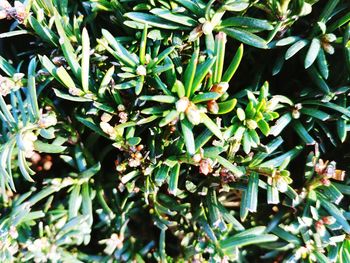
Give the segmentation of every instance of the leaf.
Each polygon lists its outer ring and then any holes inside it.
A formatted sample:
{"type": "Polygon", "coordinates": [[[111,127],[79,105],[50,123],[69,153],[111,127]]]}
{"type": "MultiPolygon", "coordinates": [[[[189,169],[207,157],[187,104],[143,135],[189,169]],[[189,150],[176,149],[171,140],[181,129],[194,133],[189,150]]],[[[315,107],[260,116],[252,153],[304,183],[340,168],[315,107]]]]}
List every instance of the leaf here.
{"type": "Polygon", "coordinates": [[[171,111],[160,121],[159,126],[162,127],[168,124],[177,118],[178,118],[179,114],[176,110],[173,110],[171,111]]]}
{"type": "Polygon", "coordinates": [[[218,103],[219,109],[219,110],[216,114],[220,115],[229,113],[230,112],[234,109],[237,103],[237,99],[235,98],[233,98],[233,99],[218,103]]]}
{"type": "Polygon", "coordinates": [[[181,124],[182,132],[186,147],[188,154],[192,156],[193,155],[194,155],[196,151],[195,148],[195,142],[193,132],[192,133],[193,126],[185,117],[182,121],[181,119],[181,124]]]}
{"type": "Polygon", "coordinates": [[[36,87],[35,77],[36,73],[35,74],[36,64],[36,58],[32,58],[30,62],[28,68],[28,83],[27,83],[29,94],[30,101],[30,105],[32,109],[34,116],[38,119],[40,115],[39,109],[38,102],[36,87]]]}
{"type": "Polygon", "coordinates": [[[96,125],[90,117],[86,118],[76,115],[77,120],[89,128],[93,131],[102,136],[109,139],[109,137],[96,125]]]}
{"type": "Polygon", "coordinates": [[[271,127],[269,134],[273,135],[274,136],[278,136],[287,125],[291,122],[292,118],[291,114],[289,113],[285,113],[287,114],[282,115],[276,122],[274,126],[271,127]]]}
{"type": "Polygon", "coordinates": [[[180,164],[178,163],[177,162],[173,168],[172,168],[170,172],[169,185],[169,193],[175,196],[177,195],[178,187],[178,183],[180,171],[180,164]]]}
{"type": "Polygon", "coordinates": [[[39,141],[35,141],[34,144],[35,150],[40,151],[38,152],[53,153],[62,153],[67,147],[55,144],[51,143],[53,144],[46,143],[39,141]]]}
{"type": "Polygon", "coordinates": [[[28,18],[28,22],[29,22],[31,26],[34,30],[40,37],[40,38],[48,43],[49,43],[55,47],[59,46],[58,45],[58,38],[56,34],[45,25],[43,26],[33,17],[35,16],[29,16],[28,18]]]}
{"type": "Polygon", "coordinates": [[[183,15],[175,13],[173,13],[170,11],[166,9],[158,8],[154,8],[150,10],[151,13],[156,15],[168,21],[183,25],[184,26],[190,27],[194,27],[198,25],[198,22],[190,17],[188,16],[183,15]]]}
{"type": "Polygon", "coordinates": [[[300,146],[297,146],[293,149],[281,155],[263,163],[258,166],[263,167],[278,167],[283,164],[284,161],[289,158],[291,160],[293,159],[302,151],[303,147],[299,145],[300,146]]]}
{"type": "Polygon", "coordinates": [[[215,159],[224,167],[230,171],[236,176],[239,177],[243,175],[243,173],[238,167],[234,165],[230,162],[224,158],[218,155],[216,156],[209,156],[210,158],[215,159]]]}
{"type": "Polygon", "coordinates": [[[126,65],[130,67],[135,68],[139,63],[138,59],[131,55],[128,50],[123,47],[113,36],[110,32],[104,29],[102,29],[102,33],[108,42],[108,44],[112,47],[115,52],[113,53],[112,51],[112,55],[113,55],[121,62],[126,65]]]}
{"type": "Polygon", "coordinates": [[[288,49],[286,52],[285,56],[285,60],[287,60],[294,56],[297,53],[309,43],[309,41],[307,40],[302,39],[295,43],[290,47],[288,49]]]}
{"type": "Polygon", "coordinates": [[[203,6],[199,5],[199,1],[187,0],[174,0],[174,1],[183,6],[191,12],[189,13],[192,13],[200,17],[204,15],[204,13],[203,6]]]}
{"type": "Polygon", "coordinates": [[[15,68],[7,61],[1,56],[0,57],[0,66],[1,70],[5,72],[9,77],[11,77],[17,72],[15,68]]]}
{"type": "Polygon", "coordinates": [[[223,137],[220,128],[204,113],[200,113],[201,118],[201,122],[218,138],[221,140],[223,140],[223,137]]]}
{"type": "Polygon", "coordinates": [[[85,92],[87,92],[89,89],[89,81],[90,61],[90,41],[88,33],[86,29],[87,28],[83,28],[82,35],[82,49],[81,76],[82,87],[85,92]]]}
{"type": "Polygon", "coordinates": [[[301,138],[306,144],[308,144],[312,145],[316,143],[316,142],[311,136],[305,128],[301,123],[300,121],[296,120],[295,119],[293,127],[294,129],[301,138]]]}
{"type": "Polygon", "coordinates": [[[249,154],[251,150],[252,145],[250,137],[248,130],[246,130],[243,135],[242,143],[243,149],[246,154],[249,154]]]}
{"type": "Polygon", "coordinates": [[[347,129],[346,127],[347,121],[341,118],[340,119],[336,121],[337,127],[337,133],[339,138],[342,143],[344,143],[346,139],[347,135],[347,129]]]}
{"type": "Polygon", "coordinates": [[[305,69],[309,68],[314,62],[316,59],[319,53],[321,47],[321,43],[319,39],[315,38],[313,38],[311,42],[310,46],[305,58],[304,65],[305,69]]]}
{"type": "Polygon", "coordinates": [[[255,212],[257,211],[258,197],[258,190],[259,178],[259,174],[252,172],[248,177],[248,184],[246,192],[246,199],[247,209],[251,212],[255,212]]]}
{"type": "Polygon", "coordinates": [[[184,75],[184,82],[185,94],[188,98],[193,94],[193,90],[192,89],[195,76],[196,72],[199,54],[199,48],[197,47],[195,47],[195,49],[193,53],[190,61],[186,68],[184,75]]]}
{"type": "Polygon", "coordinates": [[[270,128],[268,124],[265,120],[261,119],[263,120],[258,121],[258,123],[257,123],[259,128],[264,135],[267,136],[268,136],[270,132],[270,128]]]}
{"type": "Polygon", "coordinates": [[[320,73],[324,79],[328,79],[329,73],[328,65],[324,50],[321,48],[319,51],[317,58],[318,70],[319,68],[320,73]]]}
{"type": "Polygon", "coordinates": [[[69,94],[62,92],[59,90],[53,88],[55,95],[60,98],[71,101],[78,102],[91,102],[92,100],[93,99],[83,97],[73,96],[69,94]]]}
{"type": "Polygon", "coordinates": [[[225,5],[223,6],[225,10],[231,11],[234,12],[240,12],[248,8],[249,6],[249,1],[245,0],[237,0],[233,1],[226,1],[225,5]]]}
{"type": "Polygon", "coordinates": [[[171,104],[176,102],[177,100],[177,98],[172,96],[166,95],[144,95],[139,97],[140,100],[149,101],[154,101],[158,102],[171,104]]]}
{"type": "Polygon", "coordinates": [[[240,247],[255,244],[261,244],[263,243],[276,241],[278,238],[277,236],[270,234],[262,234],[260,235],[249,235],[242,237],[238,236],[237,238],[236,235],[235,235],[219,242],[221,247],[221,248],[226,249],[234,247],[240,247]]]}
{"type": "Polygon", "coordinates": [[[306,69],[310,77],[315,84],[320,90],[326,94],[328,94],[330,93],[330,89],[328,85],[324,80],[315,67],[313,65],[309,67],[311,68],[306,69]]]}
{"type": "Polygon", "coordinates": [[[292,44],[301,39],[299,38],[301,37],[291,36],[289,37],[288,37],[281,39],[276,42],[276,46],[284,46],[292,44]]]}
{"type": "Polygon", "coordinates": [[[250,17],[242,17],[238,16],[236,17],[230,17],[222,21],[219,28],[224,27],[222,28],[229,27],[242,27],[243,29],[250,30],[257,30],[261,31],[266,30],[272,30],[275,28],[266,20],[258,19],[250,17]]]}
{"type": "Polygon", "coordinates": [[[213,66],[216,59],[215,57],[211,57],[213,58],[208,58],[205,62],[199,65],[198,65],[195,76],[193,82],[191,90],[192,90],[191,93],[192,94],[199,89],[199,88],[202,83],[202,82],[207,75],[209,71],[213,66]]]}
{"type": "Polygon", "coordinates": [[[80,190],[81,186],[78,184],[74,186],[72,191],[70,195],[68,207],[69,207],[68,213],[68,217],[69,219],[76,218],[78,214],[78,210],[80,209],[81,201],[82,203],[82,198],[80,194],[80,190]]]}
{"type": "Polygon", "coordinates": [[[7,32],[3,33],[0,33],[0,39],[5,38],[16,36],[23,35],[31,33],[30,32],[26,30],[14,30],[12,31],[7,32]]]}
{"type": "Polygon", "coordinates": [[[333,204],[329,202],[328,201],[325,196],[324,197],[321,193],[317,193],[317,197],[319,198],[321,206],[331,215],[335,218],[338,223],[341,224],[342,227],[344,231],[348,234],[350,233],[350,226],[346,219],[343,215],[341,211],[333,204]]]}
{"type": "Polygon", "coordinates": [[[202,93],[194,96],[191,100],[194,103],[199,103],[208,101],[213,100],[217,100],[220,96],[221,98],[221,94],[220,94],[216,92],[205,92],[207,93],[202,93]]]}
{"type": "Polygon", "coordinates": [[[55,10],[54,20],[60,39],[59,43],[60,41],[61,48],[66,59],[73,72],[73,74],[78,78],[82,77],[81,76],[81,68],[79,64],[72,45],[71,44],[69,39],[66,34],[62,24],[60,20],[61,18],[57,11],[55,10]]]}
{"type": "Polygon", "coordinates": [[[300,110],[301,113],[307,115],[308,115],[314,118],[318,119],[322,121],[325,121],[331,118],[332,117],[328,114],[320,110],[314,108],[310,108],[302,107],[300,110]]]}
{"type": "Polygon", "coordinates": [[[244,43],[248,45],[253,46],[257,48],[267,49],[268,48],[267,44],[265,40],[249,32],[242,29],[229,28],[225,28],[221,30],[221,31],[225,33],[229,36],[244,43]]]}
{"type": "Polygon", "coordinates": [[[82,186],[82,192],[81,190],[82,200],[82,209],[83,215],[87,216],[88,217],[87,222],[90,226],[93,224],[93,219],[92,202],[91,191],[88,183],[84,183],[82,186]]]}
{"type": "Polygon", "coordinates": [[[159,28],[170,30],[189,30],[192,28],[177,23],[171,22],[168,20],[166,20],[157,16],[145,13],[137,12],[129,12],[124,15],[124,16],[130,19],[140,23],[147,24],[154,27],[159,28]]]}
{"type": "Polygon", "coordinates": [[[68,88],[76,88],[76,86],[73,80],[70,76],[66,70],[62,65],[60,68],[54,69],[55,71],[55,75],[59,76],[58,77],[64,85],[68,88]]]}
{"type": "Polygon", "coordinates": [[[242,59],[243,55],[244,48],[243,44],[241,44],[235,54],[229,66],[225,72],[222,78],[222,81],[225,82],[229,82],[232,78],[238,68],[239,65],[242,59]]]}
{"type": "Polygon", "coordinates": [[[313,105],[322,106],[330,109],[333,110],[337,111],[345,115],[350,118],[350,112],[347,108],[343,107],[340,106],[334,103],[330,102],[324,102],[312,100],[308,100],[303,102],[303,104],[309,105],[313,105]]]}
{"type": "Polygon", "coordinates": [[[158,170],[155,175],[155,181],[158,186],[161,186],[166,179],[170,170],[170,167],[165,164],[162,164],[158,170]]]}

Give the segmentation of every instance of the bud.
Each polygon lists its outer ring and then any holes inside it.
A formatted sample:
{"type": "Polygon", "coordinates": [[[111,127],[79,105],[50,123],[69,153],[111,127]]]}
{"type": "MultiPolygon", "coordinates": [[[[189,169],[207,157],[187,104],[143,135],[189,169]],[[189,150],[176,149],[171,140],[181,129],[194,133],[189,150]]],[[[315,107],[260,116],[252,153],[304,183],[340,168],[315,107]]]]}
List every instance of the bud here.
{"type": "Polygon", "coordinates": [[[136,70],[136,74],[140,76],[146,76],[147,72],[147,70],[143,65],[139,65],[141,66],[138,66],[136,70]]]}
{"type": "Polygon", "coordinates": [[[140,159],[138,160],[142,159],[143,156],[142,155],[140,152],[136,152],[134,155],[135,159],[140,159]]]}
{"type": "Polygon", "coordinates": [[[111,137],[109,138],[115,139],[116,137],[116,132],[114,128],[108,123],[105,122],[101,122],[100,124],[100,128],[107,134],[111,137]]]}
{"type": "Polygon", "coordinates": [[[17,82],[21,80],[25,75],[22,73],[16,73],[12,76],[14,77],[12,78],[14,82],[17,82]]]}
{"type": "Polygon", "coordinates": [[[33,156],[35,152],[34,151],[34,143],[37,139],[37,137],[33,132],[29,131],[28,131],[24,133],[24,134],[21,141],[22,142],[20,146],[19,144],[20,149],[24,151],[25,153],[25,157],[27,158],[31,158],[31,156],[33,156]]]}
{"type": "Polygon", "coordinates": [[[119,121],[120,123],[124,123],[128,121],[128,114],[125,112],[120,112],[119,111],[118,116],[120,120],[119,121]]]}
{"type": "Polygon", "coordinates": [[[277,185],[276,183],[277,188],[280,192],[285,193],[288,189],[288,185],[286,181],[282,178],[279,178],[277,181],[277,185]]]}
{"type": "Polygon", "coordinates": [[[299,119],[300,118],[300,114],[299,110],[294,109],[292,112],[292,117],[295,119],[299,119]]]}
{"type": "Polygon", "coordinates": [[[324,235],[326,231],[326,229],[322,220],[317,221],[315,223],[315,227],[318,233],[322,236],[324,236],[324,235]]]}
{"type": "Polygon", "coordinates": [[[18,20],[19,23],[23,23],[26,18],[29,15],[26,13],[26,9],[22,2],[18,1],[15,1],[14,4],[15,11],[15,15],[14,18],[18,20]]]}
{"type": "Polygon", "coordinates": [[[246,124],[248,128],[249,129],[254,130],[256,129],[258,125],[257,125],[256,121],[249,119],[246,121],[246,124]]]}
{"type": "Polygon", "coordinates": [[[141,165],[141,163],[139,159],[130,159],[128,162],[129,166],[132,167],[137,167],[141,165]]]}
{"type": "Polygon", "coordinates": [[[201,121],[200,112],[196,106],[192,103],[190,103],[190,104],[186,110],[186,112],[185,112],[188,119],[193,125],[197,125],[200,124],[201,121]]]}
{"type": "Polygon", "coordinates": [[[199,25],[190,32],[188,40],[190,42],[192,42],[199,38],[203,33],[202,29],[202,25],[199,25]]]}
{"type": "Polygon", "coordinates": [[[113,116],[112,115],[107,113],[103,113],[101,117],[101,121],[104,122],[108,123],[112,118],[113,116]]]}
{"type": "Polygon", "coordinates": [[[213,85],[210,91],[212,92],[216,92],[220,94],[224,94],[227,90],[229,88],[229,84],[226,82],[220,82],[220,83],[213,85]]]}
{"type": "Polygon", "coordinates": [[[206,35],[207,35],[211,34],[214,28],[211,22],[210,21],[206,21],[203,25],[202,23],[202,32],[206,35]]]}
{"type": "Polygon", "coordinates": [[[331,33],[327,34],[326,34],[322,37],[322,41],[323,40],[326,42],[333,42],[337,40],[335,39],[337,39],[335,35],[331,33]]]}
{"type": "Polygon", "coordinates": [[[0,95],[5,96],[10,93],[11,89],[13,89],[15,87],[15,83],[10,79],[9,78],[0,76],[0,95]]]}
{"type": "Polygon", "coordinates": [[[336,220],[333,216],[326,216],[322,218],[322,220],[324,224],[329,225],[333,224],[337,221],[336,220]]]}
{"type": "Polygon", "coordinates": [[[189,105],[189,103],[190,103],[188,98],[187,97],[183,97],[177,101],[175,105],[176,106],[176,110],[179,112],[185,112],[189,105]]]}
{"type": "Polygon", "coordinates": [[[211,100],[207,102],[207,107],[208,111],[214,114],[217,114],[219,110],[219,106],[217,102],[215,100],[211,100]]]}
{"type": "Polygon", "coordinates": [[[329,55],[333,55],[335,51],[334,47],[330,44],[327,42],[322,42],[322,47],[326,53],[331,54],[329,55]]]}
{"type": "Polygon", "coordinates": [[[117,110],[120,111],[125,111],[125,106],[123,104],[119,104],[117,107],[117,110]]]}
{"type": "Polygon", "coordinates": [[[200,163],[199,172],[205,175],[207,175],[213,171],[212,167],[212,163],[211,159],[204,159],[200,161],[200,163]]]}
{"type": "Polygon", "coordinates": [[[47,128],[53,126],[54,126],[58,123],[57,122],[56,114],[52,112],[53,113],[42,114],[38,122],[39,127],[43,128],[47,128]]]}
{"type": "Polygon", "coordinates": [[[192,157],[194,162],[197,163],[199,163],[202,159],[202,158],[201,154],[198,153],[196,154],[192,157]]]}
{"type": "Polygon", "coordinates": [[[149,64],[149,63],[151,60],[151,55],[150,54],[146,54],[145,57],[145,63],[148,64],[149,64]]]}
{"type": "Polygon", "coordinates": [[[329,179],[325,178],[323,178],[319,181],[325,186],[330,186],[331,183],[329,179]]]}

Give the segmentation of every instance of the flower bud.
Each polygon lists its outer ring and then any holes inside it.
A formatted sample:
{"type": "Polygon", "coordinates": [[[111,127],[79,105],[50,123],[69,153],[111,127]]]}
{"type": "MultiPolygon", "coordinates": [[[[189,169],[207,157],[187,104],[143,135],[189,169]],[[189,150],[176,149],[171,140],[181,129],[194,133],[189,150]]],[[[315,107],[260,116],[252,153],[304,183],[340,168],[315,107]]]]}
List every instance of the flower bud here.
{"type": "Polygon", "coordinates": [[[323,40],[327,42],[333,42],[337,40],[335,39],[337,39],[335,35],[331,33],[327,34],[326,34],[322,37],[322,41],[323,40]]]}
{"type": "Polygon", "coordinates": [[[220,83],[213,85],[210,91],[212,92],[216,92],[220,94],[224,94],[227,90],[229,88],[229,84],[226,82],[220,82],[220,83]]]}
{"type": "Polygon", "coordinates": [[[335,50],[333,46],[327,42],[322,42],[322,46],[325,52],[331,55],[334,54],[335,50]]]}
{"type": "Polygon", "coordinates": [[[210,21],[206,21],[202,26],[202,30],[205,35],[207,35],[211,34],[214,28],[211,22],[210,21]]]}
{"type": "Polygon", "coordinates": [[[194,162],[197,163],[199,163],[202,159],[201,154],[198,153],[196,154],[192,157],[194,162]]]}
{"type": "Polygon", "coordinates": [[[100,128],[107,134],[111,137],[109,138],[115,139],[116,137],[116,132],[115,130],[109,123],[105,122],[101,122],[100,124],[100,128]]]}
{"type": "Polygon", "coordinates": [[[330,186],[331,183],[329,179],[325,178],[323,178],[319,181],[325,186],[330,186]]]}
{"type": "Polygon", "coordinates": [[[211,159],[204,159],[200,161],[200,163],[199,172],[205,175],[207,175],[213,171],[212,167],[212,163],[211,159]]]}
{"type": "Polygon", "coordinates": [[[176,102],[175,107],[176,105],[176,110],[179,112],[185,112],[189,105],[189,103],[190,103],[188,98],[186,97],[184,97],[180,99],[176,102]]]}
{"type": "Polygon", "coordinates": [[[288,185],[286,181],[282,178],[280,178],[277,180],[277,184],[276,185],[279,191],[283,193],[287,191],[288,189],[288,185]]]}
{"type": "Polygon", "coordinates": [[[39,127],[43,128],[47,128],[53,126],[55,126],[57,123],[57,119],[55,114],[53,113],[47,113],[49,114],[45,114],[41,115],[41,116],[38,122],[39,127]]]}
{"type": "Polygon", "coordinates": [[[136,74],[140,76],[146,76],[147,72],[147,70],[143,65],[139,65],[141,66],[138,66],[136,70],[136,74]]]}
{"type": "Polygon", "coordinates": [[[101,121],[103,122],[107,122],[106,123],[110,121],[111,120],[113,116],[112,115],[107,113],[103,113],[101,117],[101,121]]]}
{"type": "Polygon", "coordinates": [[[219,110],[219,106],[217,102],[215,100],[211,100],[207,102],[207,107],[208,111],[214,114],[217,114],[219,110]]]}
{"type": "Polygon", "coordinates": [[[185,112],[188,119],[193,125],[197,125],[200,124],[201,121],[200,112],[196,106],[192,103],[191,102],[189,106],[186,110],[186,112],[185,112]]]}
{"type": "Polygon", "coordinates": [[[299,110],[294,109],[292,112],[292,117],[295,119],[299,119],[300,118],[300,114],[299,110]]]}
{"type": "Polygon", "coordinates": [[[336,219],[332,216],[326,216],[322,218],[322,222],[327,225],[330,225],[335,223],[336,221],[336,219]]]}

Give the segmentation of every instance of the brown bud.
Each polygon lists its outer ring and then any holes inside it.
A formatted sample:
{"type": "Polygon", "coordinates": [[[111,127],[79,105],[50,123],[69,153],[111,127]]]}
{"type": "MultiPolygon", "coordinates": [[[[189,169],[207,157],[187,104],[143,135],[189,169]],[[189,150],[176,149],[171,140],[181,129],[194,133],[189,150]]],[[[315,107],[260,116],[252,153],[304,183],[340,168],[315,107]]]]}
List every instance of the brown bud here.
{"type": "Polygon", "coordinates": [[[219,110],[219,106],[217,102],[215,100],[211,100],[207,102],[207,107],[208,111],[214,114],[217,114],[219,110]]]}

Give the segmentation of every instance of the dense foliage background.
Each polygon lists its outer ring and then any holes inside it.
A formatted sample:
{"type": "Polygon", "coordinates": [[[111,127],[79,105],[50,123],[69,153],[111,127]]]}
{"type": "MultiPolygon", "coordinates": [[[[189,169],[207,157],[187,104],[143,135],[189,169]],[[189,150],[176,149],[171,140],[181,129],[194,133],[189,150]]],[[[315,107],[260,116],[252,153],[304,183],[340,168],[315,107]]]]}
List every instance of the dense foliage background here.
{"type": "Polygon", "coordinates": [[[12,1],[0,0],[0,262],[321,262],[350,262],[350,181],[346,173],[349,168],[349,152],[350,30],[350,2],[346,0],[115,0],[38,0],[12,1]]]}

